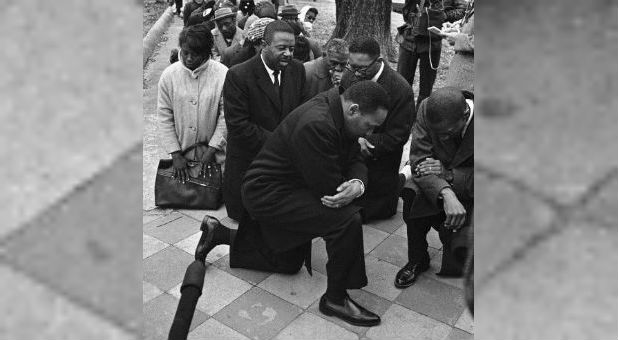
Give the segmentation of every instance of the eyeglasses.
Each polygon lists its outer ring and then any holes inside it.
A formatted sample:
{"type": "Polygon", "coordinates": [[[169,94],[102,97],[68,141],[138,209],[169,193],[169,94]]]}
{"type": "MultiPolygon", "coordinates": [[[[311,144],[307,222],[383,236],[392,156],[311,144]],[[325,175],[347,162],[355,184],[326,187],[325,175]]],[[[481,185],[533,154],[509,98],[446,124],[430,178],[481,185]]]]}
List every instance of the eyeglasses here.
{"type": "Polygon", "coordinates": [[[375,59],[369,64],[370,65],[364,66],[353,65],[348,62],[345,67],[348,71],[355,73],[361,76],[366,76],[367,74],[368,69],[379,60],[382,59],[379,57],[375,59]]]}

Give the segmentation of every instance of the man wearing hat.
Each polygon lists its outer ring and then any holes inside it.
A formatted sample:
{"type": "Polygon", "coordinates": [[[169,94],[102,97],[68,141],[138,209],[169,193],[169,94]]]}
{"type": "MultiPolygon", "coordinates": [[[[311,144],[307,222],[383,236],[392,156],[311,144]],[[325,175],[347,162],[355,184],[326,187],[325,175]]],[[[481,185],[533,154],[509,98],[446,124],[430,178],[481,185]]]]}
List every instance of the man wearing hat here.
{"type": "Polygon", "coordinates": [[[225,49],[237,44],[241,44],[244,38],[244,31],[236,26],[236,14],[232,7],[221,7],[215,11],[215,22],[217,27],[211,31],[215,42],[213,49],[213,56],[217,58],[222,54],[225,49]]]}
{"type": "Polygon", "coordinates": [[[234,65],[242,63],[255,55],[260,53],[263,47],[262,43],[264,34],[265,27],[271,22],[275,20],[271,18],[260,18],[253,23],[245,32],[245,39],[243,43],[226,48],[221,56],[221,62],[229,68],[230,68],[234,65]]]}
{"type": "Polygon", "coordinates": [[[312,60],[318,58],[322,55],[322,51],[317,41],[309,38],[302,24],[298,18],[299,12],[295,5],[290,4],[288,5],[281,6],[281,11],[279,14],[281,20],[286,22],[294,28],[300,26],[300,33],[308,42],[308,44],[314,57],[310,59],[312,60]]]}

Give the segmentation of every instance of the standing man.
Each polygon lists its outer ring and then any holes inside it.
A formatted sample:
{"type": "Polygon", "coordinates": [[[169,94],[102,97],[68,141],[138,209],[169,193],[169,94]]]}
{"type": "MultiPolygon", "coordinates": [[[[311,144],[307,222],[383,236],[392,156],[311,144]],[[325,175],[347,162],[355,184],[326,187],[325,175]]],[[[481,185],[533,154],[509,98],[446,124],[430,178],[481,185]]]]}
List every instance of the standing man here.
{"type": "Polygon", "coordinates": [[[244,31],[236,26],[236,14],[231,7],[221,7],[215,11],[215,22],[217,27],[212,30],[212,34],[214,39],[213,54],[217,61],[219,60],[220,56],[226,48],[243,42],[244,38],[244,31]]]}
{"type": "Polygon", "coordinates": [[[348,61],[349,53],[348,45],[346,40],[334,38],[329,41],[326,47],[326,54],[320,58],[304,63],[305,70],[306,74],[307,86],[309,92],[309,96],[312,97],[319,93],[329,89],[340,84],[342,76],[348,61]]]}
{"type": "Polygon", "coordinates": [[[265,27],[261,52],[251,59],[230,69],[227,75],[224,87],[225,117],[228,130],[228,140],[223,193],[228,216],[239,221],[243,211],[240,191],[243,176],[249,165],[272,132],[289,113],[305,101],[306,97],[304,66],[292,59],[295,42],[293,31],[287,23],[280,21],[273,21],[265,27]]]}
{"type": "Polygon", "coordinates": [[[362,152],[366,159],[369,173],[369,182],[368,191],[359,204],[363,207],[363,216],[364,220],[388,218],[396,213],[398,200],[399,169],[404,146],[409,137],[411,124],[415,117],[414,104],[412,89],[403,77],[388,66],[380,56],[380,48],[378,43],[374,38],[364,37],[351,42],[350,49],[349,65],[343,75],[342,86],[346,87],[355,82],[363,80],[372,80],[383,86],[387,91],[391,98],[388,115],[384,123],[369,136],[359,138],[362,152]]]}
{"type": "Polygon", "coordinates": [[[461,276],[469,247],[468,240],[472,227],[471,219],[473,211],[474,195],[474,151],[473,128],[474,100],[473,93],[450,87],[436,90],[420,105],[416,122],[413,127],[409,162],[402,170],[406,178],[406,188],[401,192],[404,199],[404,220],[407,225],[409,262],[396,274],[395,287],[404,288],[413,284],[420,274],[429,268],[429,257],[426,236],[432,226],[436,227],[443,245],[443,256],[441,270],[437,275],[450,276],[461,276]]]}
{"type": "Polygon", "coordinates": [[[466,8],[466,0],[405,0],[405,4],[402,10],[403,18],[406,24],[400,28],[401,39],[399,51],[398,71],[412,86],[418,64],[419,72],[419,91],[416,103],[416,109],[422,100],[430,95],[435,81],[441,55],[442,36],[429,32],[428,27],[435,26],[440,29],[444,21],[453,22],[463,18],[466,8]]]}
{"type": "Polygon", "coordinates": [[[230,267],[251,269],[292,274],[298,272],[304,263],[311,275],[310,255],[312,238],[322,237],[326,243],[328,261],[326,265],[327,279],[327,290],[320,300],[319,309],[323,314],[335,316],[354,325],[369,327],[380,323],[380,317],[360,306],[348,296],[347,289],[359,289],[367,285],[364,257],[362,224],[358,207],[352,201],[363,194],[367,176],[367,170],[359,153],[358,137],[370,134],[373,129],[381,125],[387,115],[388,95],[381,86],[373,82],[365,81],[352,86],[341,95],[336,88],[320,94],[292,112],[272,134],[248,170],[243,183],[243,199],[249,214],[245,214],[236,233],[220,224],[214,217],[206,216],[202,224],[203,233],[195,257],[201,259],[218,244],[231,244],[230,267]]]}

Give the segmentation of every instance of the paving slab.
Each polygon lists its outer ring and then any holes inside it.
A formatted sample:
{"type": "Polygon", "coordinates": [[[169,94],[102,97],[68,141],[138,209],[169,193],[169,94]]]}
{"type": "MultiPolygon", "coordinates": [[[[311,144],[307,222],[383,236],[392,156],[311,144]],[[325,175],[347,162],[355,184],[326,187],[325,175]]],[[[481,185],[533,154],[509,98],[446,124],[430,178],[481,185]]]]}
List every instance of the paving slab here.
{"type": "Polygon", "coordinates": [[[366,270],[368,281],[368,285],[362,289],[393,302],[402,291],[394,287],[394,281],[396,274],[400,268],[390,263],[383,261],[370,255],[365,257],[366,270]]]}
{"type": "Polygon", "coordinates": [[[602,222],[611,228],[618,229],[618,171],[614,171],[614,174],[613,178],[603,185],[586,206],[582,210],[582,215],[587,215],[580,217],[585,219],[587,216],[594,220],[602,222]]]}
{"type": "MultiPolygon", "coordinates": [[[[192,256],[194,256],[197,246],[201,237],[202,232],[200,231],[178,242],[174,246],[186,252],[192,256]]],[[[211,250],[208,254],[206,258],[206,262],[211,263],[215,262],[221,258],[229,254],[230,245],[218,245],[211,250]]]]}
{"type": "Polygon", "coordinates": [[[374,228],[369,226],[363,225],[363,233],[364,253],[367,254],[369,253],[377,246],[389,236],[389,234],[383,231],[374,228]]]}
{"type": "Polygon", "coordinates": [[[241,334],[216,320],[211,318],[204,322],[188,334],[188,340],[203,340],[207,339],[228,340],[249,340],[249,338],[241,334]]]}
{"type": "MultiPolygon", "coordinates": [[[[490,142],[475,143],[475,162],[524,183],[529,187],[563,203],[573,203],[610,168],[618,166],[618,157],[607,157],[615,153],[616,128],[618,121],[615,111],[618,106],[618,68],[600,65],[613,65],[618,50],[615,6],[604,0],[594,0],[586,3],[587,11],[574,11],[572,6],[578,6],[578,1],[524,1],[516,11],[504,11],[504,3],[480,6],[476,14],[488,20],[479,20],[477,30],[492,34],[478,34],[476,42],[485,53],[477,54],[475,60],[475,94],[478,99],[475,117],[475,140],[490,142]]],[[[476,193],[478,199],[487,195],[476,193]]]]}
{"type": "Polygon", "coordinates": [[[391,235],[384,241],[369,254],[379,259],[390,263],[395,265],[400,268],[406,265],[408,261],[408,254],[407,239],[397,235],[391,235]]]}
{"type": "Polygon", "coordinates": [[[160,240],[169,244],[174,244],[192,235],[200,230],[200,223],[194,219],[178,213],[181,217],[164,224],[158,225],[154,222],[143,227],[143,232],[160,240]]]}
{"type": "Polygon", "coordinates": [[[434,280],[453,286],[460,289],[464,289],[464,283],[463,278],[448,277],[437,275],[441,268],[443,252],[434,250],[430,247],[430,254],[431,258],[430,263],[430,269],[422,275],[434,280]]]}
{"type": "Polygon", "coordinates": [[[347,330],[335,324],[321,318],[310,313],[304,313],[295,320],[279,333],[274,339],[279,340],[315,339],[332,340],[357,340],[358,336],[354,333],[347,330]]]}
{"type": "Polygon", "coordinates": [[[146,234],[143,234],[143,259],[144,259],[160,251],[169,246],[170,245],[166,243],[146,234]]]}
{"type": "Polygon", "coordinates": [[[312,254],[311,259],[312,269],[326,275],[326,264],[328,261],[328,254],[327,256],[325,241],[321,238],[317,238],[312,244],[312,254]]]}
{"type": "Polygon", "coordinates": [[[405,308],[397,304],[393,304],[382,317],[382,322],[379,326],[373,327],[366,332],[366,338],[377,340],[386,339],[404,339],[427,340],[442,340],[447,338],[452,328],[445,324],[405,308]]]}
{"type": "Polygon", "coordinates": [[[219,209],[215,210],[203,210],[187,209],[183,209],[175,210],[183,214],[193,218],[201,222],[207,214],[208,215],[216,218],[220,221],[227,217],[227,212],[223,204],[219,209]]]}
{"type": "Polygon", "coordinates": [[[481,211],[492,212],[483,214],[475,222],[474,238],[475,254],[475,278],[478,283],[482,281],[502,264],[509,259],[532,239],[549,228],[555,217],[555,213],[551,206],[528,193],[507,183],[480,174],[475,176],[476,196],[475,208],[477,212],[481,211]]]}
{"type": "Polygon", "coordinates": [[[141,313],[140,306],[142,299],[139,289],[141,282],[141,250],[139,246],[140,238],[140,210],[128,208],[139,206],[141,197],[138,190],[127,190],[140,180],[139,173],[133,171],[141,165],[141,147],[137,147],[116,160],[113,166],[81,186],[15,232],[0,239],[0,255],[13,266],[58,292],[88,306],[113,321],[137,332],[141,329],[141,313]],[[89,283],[84,284],[85,277],[89,283]]]}
{"type": "Polygon", "coordinates": [[[502,339],[524,340],[531,339],[618,339],[618,285],[618,273],[615,269],[618,262],[618,254],[615,250],[618,239],[618,232],[586,224],[577,223],[531,250],[511,268],[494,279],[484,288],[475,292],[475,317],[478,321],[475,325],[475,338],[483,340],[502,339]]]}
{"type": "Polygon", "coordinates": [[[393,216],[391,218],[387,219],[372,221],[366,224],[366,225],[376,229],[381,230],[390,234],[392,233],[404,224],[401,213],[398,212],[393,216]]]}
{"type": "Polygon", "coordinates": [[[257,285],[271,275],[273,273],[248,269],[238,268],[230,268],[229,263],[229,255],[227,255],[213,263],[216,267],[252,284],[253,285],[257,285]]]}
{"type": "Polygon", "coordinates": [[[143,303],[146,303],[164,293],[163,291],[154,285],[148,282],[144,281],[142,283],[143,299],[143,303]]]}
{"type": "Polygon", "coordinates": [[[458,321],[464,309],[464,304],[463,291],[460,289],[424,276],[418,279],[412,286],[402,290],[401,294],[396,298],[395,302],[403,306],[422,314],[452,326],[458,321]]]}
{"type": "Polygon", "coordinates": [[[194,257],[175,247],[168,247],[144,260],[143,263],[143,280],[151,283],[163,291],[167,291],[178,284],[183,280],[187,267],[194,261],[194,257]]]}
{"type": "MultiPolygon", "coordinates": [[[[140,79],[142,47],[137,42],[142,6],[134,6],[135,2],[126,2],[117,0],[92,4],[76,1],[53,2],[36,4],[28,2],[4,3],[0,27],[3,32],[14,32],[3,39],[3,57],[12,62],[2,66],[0,81],[0,92],[3,98],[0,104],[0,118],[11,123],[0,126],[1,159],[12,160],[0,168],[0,203],[2,218],[0,237],[17,230],[101,171],[113,164],[118,158],[140,142],[142,125],[141,102],[136,101],[141,92],[135,81],[140,79]],[[19,13],[37,13],[38,19],[33,21],[19,13]],[[25,153],[26,157],[14,157],[25,153]]],[[[136,189],[136,177],[129,188],[136,189]]],[[[133,167],[130,177],[138,172],[133,167]]]]}
{"type": "MultiPolygon", "coordinates": [[[[168,339],[169,331],[171,327],[178,304],[179,300],[168,294],[165,293],[143,305],[143,311],[144,325],[142,339],[147,340],[164,340],[168,339]]],[[[191,331],[208,319],[208,316],[199,310],[195,310],[190,328],[191,331]]]]}
{"type": "Polygon", "coordinates": [[[3,310],[3,319],[0,323],[0,333],[4,339],[20,340],[43,339],[107,339],[122,340],[137,339],[137,336],[126,331],[90,310],[76,304],[40,283],[33,280],[22,273],[17,272],[0,263],[0,304],[3,310]]]}
{"type": "Polygon", "coordinates": [[[252,339],[261,340],[271,339],[302,313],[302,309],[280,298],[273,295],[258,287],[254,287],[236,300],[214,315],[215,319],[235,330],[252,339]]]}
{"type": "Polygon", "coordinates": [[[315,271],[311,277],[303,266],[298,274],[290,275],[276,273],[270,276],[257,285],[259,287],[279,297],[304,309],[308,308],[310,305],[316,301],[325,293],[327,284],[327,276],[315,271]]]}
{"type": "MultiPolygon", "coordinates": [[[[352,299],[364,307],[381,316],[385,313],[387,309],[391,306],[392,302],[361,289],[355,289],[353,290],[348,290],[348,293],[352,299]]],[[[365,334],[371,327],[363,327],[350,324],[336,317],[324,315],[319,310],[319,300],[311,305],[307,310],[309,312],[317,316],[329,321],[361,336],[365,334]]]]}
{"type": "MultiPolygon", "coordinates": [[[[207,266],[202,293],[197,303],[197,308],[210,316],[214,314],[246,292],[251,289],[252,285],[225,272],[213,266],[207,266]]],[[[181,283],[169,291],[170,294],[180,300],[180,291],[181,283]]]]}
{"type": "Polygon", "coordinates": [[[475,336],[460,329],[456,328],[452,328],[451,331],[446,339],[447,340],[474,340],[475,336]]]}
{"type": "Polygon", "coordinates": [[[460,329],[468,333],[473,334],[474,322],[473,316],[471,315],[470,311],[466,308],[457,321],[455,325],[455,327],[460,329]]]}

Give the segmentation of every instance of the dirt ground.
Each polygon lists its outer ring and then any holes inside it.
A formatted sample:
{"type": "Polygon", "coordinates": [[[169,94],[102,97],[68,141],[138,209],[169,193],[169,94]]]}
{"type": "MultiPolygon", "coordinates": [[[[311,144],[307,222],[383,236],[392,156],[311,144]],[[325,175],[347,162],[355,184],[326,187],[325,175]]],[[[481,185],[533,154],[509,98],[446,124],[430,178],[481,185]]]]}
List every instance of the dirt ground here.
{"type": "Polygon", "coordinates": [[[167,1],[165,0],[144,0],[143,23],[143,37],[145,37],[148,31],[157,20],[162,14],[168,6],[167,1]]]}

